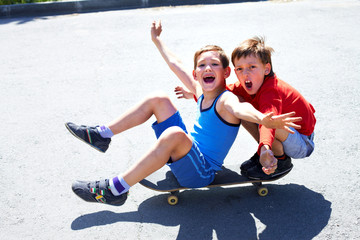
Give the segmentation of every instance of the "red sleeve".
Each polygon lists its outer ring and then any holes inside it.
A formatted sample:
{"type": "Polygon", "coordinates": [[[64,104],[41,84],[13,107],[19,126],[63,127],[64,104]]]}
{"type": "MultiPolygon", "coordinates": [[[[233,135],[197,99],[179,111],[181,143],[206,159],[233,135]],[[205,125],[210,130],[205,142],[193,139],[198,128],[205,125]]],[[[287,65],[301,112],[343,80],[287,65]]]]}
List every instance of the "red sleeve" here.
{"type": "MultiPolygon", "coordinates": [[[[264,84],[264,85],[258,93],[256,98],[254,98],[258,100],[258,110],[262,113],[266,114],[271,112],[275,115],[281,114],[282,112],[282,101],[277,89],[271,86],[267,86],[267,84],[264,84]]],[[[260,155],[260,150],[263,145],[267,145],[271,148],[272,145],[274,141],[275,135],[275,129],[269,129],[262,125],[260,125],[259,128],[260,139],[259,141],[258,152],[260,155]]]]}

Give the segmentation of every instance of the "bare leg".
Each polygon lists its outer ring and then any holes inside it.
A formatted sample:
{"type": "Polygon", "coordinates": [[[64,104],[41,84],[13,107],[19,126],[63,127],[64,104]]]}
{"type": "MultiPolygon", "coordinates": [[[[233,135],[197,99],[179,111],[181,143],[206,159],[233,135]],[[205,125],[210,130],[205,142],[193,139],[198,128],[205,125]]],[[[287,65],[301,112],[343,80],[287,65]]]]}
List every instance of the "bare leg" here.
{"type": "MultiPolygon", "coordinates": [[[[86,201],[93,202],[101,202],[113,205],[119,206],[123,204],[127,197],[127,192],[129,188],[160,168],[166,164],[170,157],[173,161],[177,161],[187,154],[191,150],[192,144],[192,140],[180,127],[174,126],[165,130],[151,149],[139,159],[139,161],[123,174],[108,180],[103,180],[92,182],[76,181],[72,187],[74,192],[80,197],[86,201]]],[[[116,133],[119,133],[144,122],[149,119],[152,115],[156,116],[158,122],[164,121],[175,113],[176,109],[167,96],[158,94],[149,96],[139,104],[128,111],[110,125],[115,129],[117,129],[116,133]]]]}
{"type": "Polygon", "coordinates": [[[279,140],[280,142],[284,142],[287,138],[290,133],[282,129],[277,129],[275,134],[275,138],[279,140]]]}
{"type": "Polygon", "coordinates": [[[152,94],[147,97],[142,101],[127,111],[118,118],[108,124],[108,126],[114,134],[120,133],[126,130],[139,125],[145,122],[154,114],[158,122],[162,122],[174,114],[177,110],[170,100],[167,95],[158,92],[152,94]]]}
{"type": "Polygon", "coordinates": [[[122,175],[125,181],[131,186],[132,186],[148,176],[149,175],[164,166],[170,157],[174,162],[178,160],[187,154],[190,150],[192,146],[192,140],[181,128],[177,127],[171,127],[164,131],[158,140],[155,144],[146,154],[141,157],[139,161],[135,164],[127,171],[122,175]]]}
{"type": "Polygon", "coordinates": [[[247,121],[242,120],[241,123],[244,128],[248,131],[255,140],[259,143],[259,138],[260,140],[258,125],[256,123],[252,123],[247,121]]]}
{"type": "Polygon", "coordinates": [[[284,151],[282,142],[284,142],[287,138],[289,133],[286,131],[281,129],[277,129],[275,133],[275,139],[272,146],[272,150],[275,156],[280,156],[284,154],[284,151]]]}
{"type": "Polygon", "coordinates": [[[283,146],[281,142],[279,140],[275,139],[274,140],[274,141],[272,145],[272,149],[274,156],[282,156],[284,153],[283,146]]]}
{"type": "MultiPolygon", "coordinates": [[[[288,136],[289,133],[286,131],[281,129],[277,129],[275,133],[275,139],[272,146],[272,150],[274,154],[274,155],[279,156],[283,155],[284,153],[282,142],[286,140],[288,136]]],[[[260,138],[257,124],[245,121],[242,121],[242,125],[253,137],[258,143],[260,138]]]]}

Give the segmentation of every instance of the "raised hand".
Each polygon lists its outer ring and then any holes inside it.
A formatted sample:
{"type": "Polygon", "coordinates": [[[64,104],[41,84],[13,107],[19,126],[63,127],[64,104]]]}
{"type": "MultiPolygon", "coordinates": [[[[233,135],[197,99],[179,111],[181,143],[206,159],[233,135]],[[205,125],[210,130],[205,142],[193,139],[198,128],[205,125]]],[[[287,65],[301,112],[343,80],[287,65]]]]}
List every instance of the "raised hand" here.
{"type": "Polygon", "coordinates": [[[153,21],[151,28],[151,36],[153,41],[158,37],[159,37],[162,31],[162,28],[161,21],[155,22],[157,21],[153,21]]]}
{"type": "Polygon", "coordinates": [[[184,88],[180,86],[176,86],[174,91],[177,96],[178,99],[193,99],[194,96],[193,93],[192,93],[184,88]]]}

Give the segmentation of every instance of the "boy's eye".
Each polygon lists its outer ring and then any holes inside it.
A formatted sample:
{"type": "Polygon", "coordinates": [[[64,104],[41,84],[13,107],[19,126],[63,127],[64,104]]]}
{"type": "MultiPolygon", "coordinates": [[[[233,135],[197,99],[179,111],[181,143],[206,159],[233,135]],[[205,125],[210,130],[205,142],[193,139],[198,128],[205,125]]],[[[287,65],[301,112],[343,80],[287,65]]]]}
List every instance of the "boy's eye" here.
{"type": "Polygon", "coordinates": [[[241,68],[236,68],[236,71],[241,71],[243,69],[241,68]]]}
{"type": "Polygon", "coordinates": [[[252,67],[251,65],[251,69],[253,69],[257,67],[253,65],[252,67]]]}
{"type": "Polygon", "coordinates": [[[200,67],[204,67],[206,65],[202,64],[197,65],[200,67]]]}

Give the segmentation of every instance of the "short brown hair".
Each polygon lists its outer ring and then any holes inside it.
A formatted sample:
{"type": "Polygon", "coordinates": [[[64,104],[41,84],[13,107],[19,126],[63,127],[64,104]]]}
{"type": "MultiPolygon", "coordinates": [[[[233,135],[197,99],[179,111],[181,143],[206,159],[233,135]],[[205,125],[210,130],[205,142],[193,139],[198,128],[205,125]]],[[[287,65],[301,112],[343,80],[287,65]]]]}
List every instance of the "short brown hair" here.
{"type": "Polygon", "coordinates": [[[244,41],[237,47],[233,50],[231,58],[232,63],[235,67],[234,61],[243,57],[254,55],[259,58],[261,62],[265,65],[265,64],[270,63],[271,67],[271,70],[269,74],[270,76],[274,74],[273,71],[271,59],[271,53],[275,51],[270,47],[265,45],[265,38],[263,37],[255,36],[255,37],[248,39],[244,41]]]}
{"type": "Polygon", "coordinates": [[[229,59],[226,54],[224,50],[220,47],[215,45],[205,45],[207,46],[203,47],[197,51],[195,52],[194,59],[194,68],[195,70],[197,66],[197,62],[198,58],[201,54],[205,52],[212,51],[218,52],[220,56],[220,60],[224,69],[228,67],[229,65],[229,59]]]}

